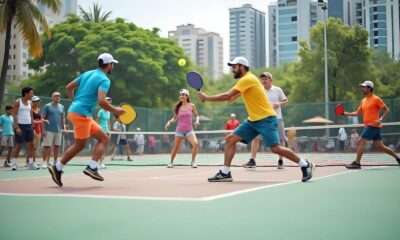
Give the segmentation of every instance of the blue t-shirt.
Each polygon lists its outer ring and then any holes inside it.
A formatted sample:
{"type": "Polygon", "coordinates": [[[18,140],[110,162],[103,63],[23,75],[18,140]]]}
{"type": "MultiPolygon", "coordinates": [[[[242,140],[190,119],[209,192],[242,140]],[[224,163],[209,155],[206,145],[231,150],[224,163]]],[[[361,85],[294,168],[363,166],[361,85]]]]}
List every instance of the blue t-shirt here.
{"type": "Polygon", "coordinates": [[[44,124],[46,131],[55,132],[61,132],[63,129],[62,122],[62,118],[64,114],[64,106],[60,104],[56,105],[52,103],[47,103],[44,107],[42,111],[42,116],[49,121],[48,125],[47,123],[44,124]]]}
{"type": "Polygon", "coordinates": [[[3,114],[0,118],[0,122],[2,130],[2,136],[8,136],[12,135],[13,137],[14,133],[13,127],[14,123],[13,117],[12,115],[8,116],[5,114],[3,114]]]}
{"type": "Polygon", "coordinates": [[[75,113],[86,116],[91,116],[94,108],[97,104],[98,100],[98,91],[101,90],[107,93],[109,89],[110,85],[110,80],[103,71],[99,69],[88,71],[84,73],[75,80],[78,85],[78,89],[76,90],[74,99],[68,111],[69,112],[75,113]]]}
{"type": "Polygon", "coordinates": [[[110,118],[110,112],[103,109],[102,109],[98,112],[97,116],[99,119],[99,124],[103,130],[103,131],[108,132],[109,132],[109,127],[108,123],[110,118]]]}

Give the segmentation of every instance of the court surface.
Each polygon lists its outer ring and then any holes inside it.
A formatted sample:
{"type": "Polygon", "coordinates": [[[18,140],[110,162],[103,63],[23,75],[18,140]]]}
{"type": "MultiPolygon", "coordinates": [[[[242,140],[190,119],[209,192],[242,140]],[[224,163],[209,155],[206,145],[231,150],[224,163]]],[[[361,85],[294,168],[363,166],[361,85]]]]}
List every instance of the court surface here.
{"type": "Polygon", "coordinates": [[[64,187],[60,188],[53,183],[47,170],[29,171],[22,168],[15,173],[3,168],[0,169],[0,239],[200,239],[399,239],[400,233],[400,167],[367,167],[359,171],[349,171],[342,167],[317,167],[314,179],[306,183],[300,183],[301,173],[299,167],[288,167],[283,170],[278,170],[274,167],[262,167],[250,170],[238,167],[232,169],[233,183],[210,183],[206,180],[217,172],[219,166],[201,166],[195,170],[183,165],[169,170],[163,166],[123,166],[113,165],[100,172],[105,178],[104,182],[95,181],[82,174],[83,166],[66,166],[63,178],[64,187]]]}

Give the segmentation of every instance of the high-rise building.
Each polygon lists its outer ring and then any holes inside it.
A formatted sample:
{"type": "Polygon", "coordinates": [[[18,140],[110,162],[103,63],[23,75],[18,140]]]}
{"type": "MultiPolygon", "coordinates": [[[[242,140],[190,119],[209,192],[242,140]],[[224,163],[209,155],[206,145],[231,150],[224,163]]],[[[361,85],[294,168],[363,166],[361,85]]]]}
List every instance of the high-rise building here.
{"type": "Polygon", "coordinates": [[[279,1],[269,6],[269,66],[273,67],[283,65],[281,64],[299,60],[297,53],[299,49],[299,41],[301,40],[309,42],[309,34],[310,28],[316,24],[318,20],[323,20],[323,10],[319,7],[315,1],[307,0],[277,0],[279,1]]]}
{"type": "Polygon", "coordinates": [[[400,60],[400,39],[399,34],[400,30],[399,23],[399,13],[400,11],[399,0],[328,0],[328,13],[329,17],[341,18],[343,23],[353,26],[358,23],[369,32],[369,44],[371,48],[387,51],[392,58],[396,60],[400,60]]]}
{"type": "MultiPolygon", "coordinates": [[[[28,66],[26,62],[30,56],[27,43],[23,39],[22,34],[18,29],[18,27],[15,22],[13,22],[11,32],[10,48],[8,64],[7,79],[9,81],[14,81],[18,83],[25,78],[30,77],[34,72],[33,70],[28,68],[28,66]]],[[[32,1],[38,8],[39,10],[45,17],[50,28],[51,27],[58,23],[63,21],[66,19],[66,15],[71,14],[77,14],[77,0],[60,0],[61,4],[61,11],[57,14],[55,14],[41,4],[36,1],[32,1]]],[[[0,34],[0,65],[4,64],[3,63],[3,57],[5,49],[5,32],[0,34]]],[[[43,34],[43,29],[38,24],[38,32],[43,34]]]]}
{"type": "Polygon", "coordinates": [[[230,59],[240,56],[247,58],[251,67],[261,68],[266,66],[266,56],[265,21],[265,13],[254,8],[250,4],[246,4],[238,8],[230,8],[230,59]]]}
{"type": "Polygon", "coordinates": [[[203,29],[199,28],[195,28],[193,24],[183,25],[177,26],[177,30],[171,31],[168,32],[168,37],[175,40],[183,49],[186,55],[190,57],[193,63],[198,66],[204,68],[208,76],[214,78],[212,79],[217,79],[221,77],[223,73],[223,38],[219,34],[211,32],[207,32],[203,29]]]}

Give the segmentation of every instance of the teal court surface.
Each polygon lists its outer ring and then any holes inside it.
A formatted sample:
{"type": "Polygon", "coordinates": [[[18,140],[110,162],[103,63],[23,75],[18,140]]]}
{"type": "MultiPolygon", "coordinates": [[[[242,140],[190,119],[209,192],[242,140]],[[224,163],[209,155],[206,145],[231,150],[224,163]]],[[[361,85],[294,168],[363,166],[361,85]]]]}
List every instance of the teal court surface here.
{"type": "MultiPolygon", "coordinates": [[[[274,167],[260,167],[250,170],[239,167],[232,167],[233,183],[208,183],[207,178],[215,174],[219,167],[208,165],[193,169],[187,166],[178,166],[172,169],[165,168],[160,161],[154,160],[153,166],[147,162],[143,164],[139,161],[130,166],[121,161],[112,162],[101,173],[105,178],[105,182],[97,182],[82,174],[85,163],[78,161],[66,167],[63,177],[64,186],[60,188],[53,183],[47,170],[28,171],[21,167],[16,173],[4,168],[0,168],[0,239],[193,239],[396,239],[400,238],[400,168],[396,166],[368,166],[358,171],[348,171],[342,166],[317,167],[314,179],[306,183],[300,183],[301,173],[298,167],[288,167],[279,171],[274,167]]],[[[185,159],[178,159],[178,163],[184,163],[185,159]]]]}

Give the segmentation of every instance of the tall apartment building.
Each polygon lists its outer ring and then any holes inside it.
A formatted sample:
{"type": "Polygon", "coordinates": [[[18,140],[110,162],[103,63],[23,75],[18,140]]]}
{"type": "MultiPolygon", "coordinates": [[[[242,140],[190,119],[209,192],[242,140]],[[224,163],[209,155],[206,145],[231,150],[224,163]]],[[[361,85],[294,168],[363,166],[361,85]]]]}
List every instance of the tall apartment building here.
{"type": "Polygon", "coordinates": [[[254,8],[250,4],[246,4],[241,7],[229,9],[230,13],[230,60],[238,56],[242,56],[248,59],[250,67],[261,68],[266,66],[266,58],[265,17],[265,13],[254,8]]]}
{"type": "MultiPolygon", "coordinates": [[[[19,82],[25,78],[30,77],[34,72],[33,70],[28,68],[28,66],[26,62],[30,56],[27,43],[23,39],[22,35],[19,31],[15,23],[12,24],[11,34],[10,49],[8,65],[7,78],[8,81],[14,81],[19,82]]],[[[60,0],[62,5],[61,10],[59,14],[55,14],[41,4],[36,1],[32,2],[37,6],[41,13],[45,16],[49,26],[53,26],[58,23],[64,21],[67,14],[77,14],[77,0],[60,0]]],[[[0,34],[0,65],[4,64],[3,63],[3,57],[5,49],[5,32],[0,34]]],[[[42,34],[43,29],[39,26],[38,32],[42,34]]]]}
{"type": "Polygon", "coordinates": [[[320,20],[324,20],[324,14],[322,9],[318,7],[316,1],[306,0],[277,0],[279,1],[268,6],[269,20],[269,67],[275,67],[290,62],[299,60],[297,53],[299,49],[299,41],[302,40],[309,42],[309,34],[310,28],[316,24],[320,20]]]}
{"type": "Polygon", "coordinates": [[[357,23],[364,27],[369,33],[369,44],[371,48],[387,51],[392,58],[396,60],[400,60],[400,27],[399,23],[400,19],[399,15],[400,9],[399,0],[328,0],[328,9],[329,17],[341,18],[343,23],[353,26],[357,23]]]}
{"type": "Polygon", "coordinates": [[[212,79],[217,79],[221,77],[223,73],[223,38],[219,34],[211,32],[207,32],[203,29],[199,28],[195,28],[193,24],[179,25],[176,30],[168,32],[168,37],[176,41],[180,47],[182,47],[186,55],[190,57],[193,63],[198,66],[204,68],[208,76],[214,78],[212,79]]]}

